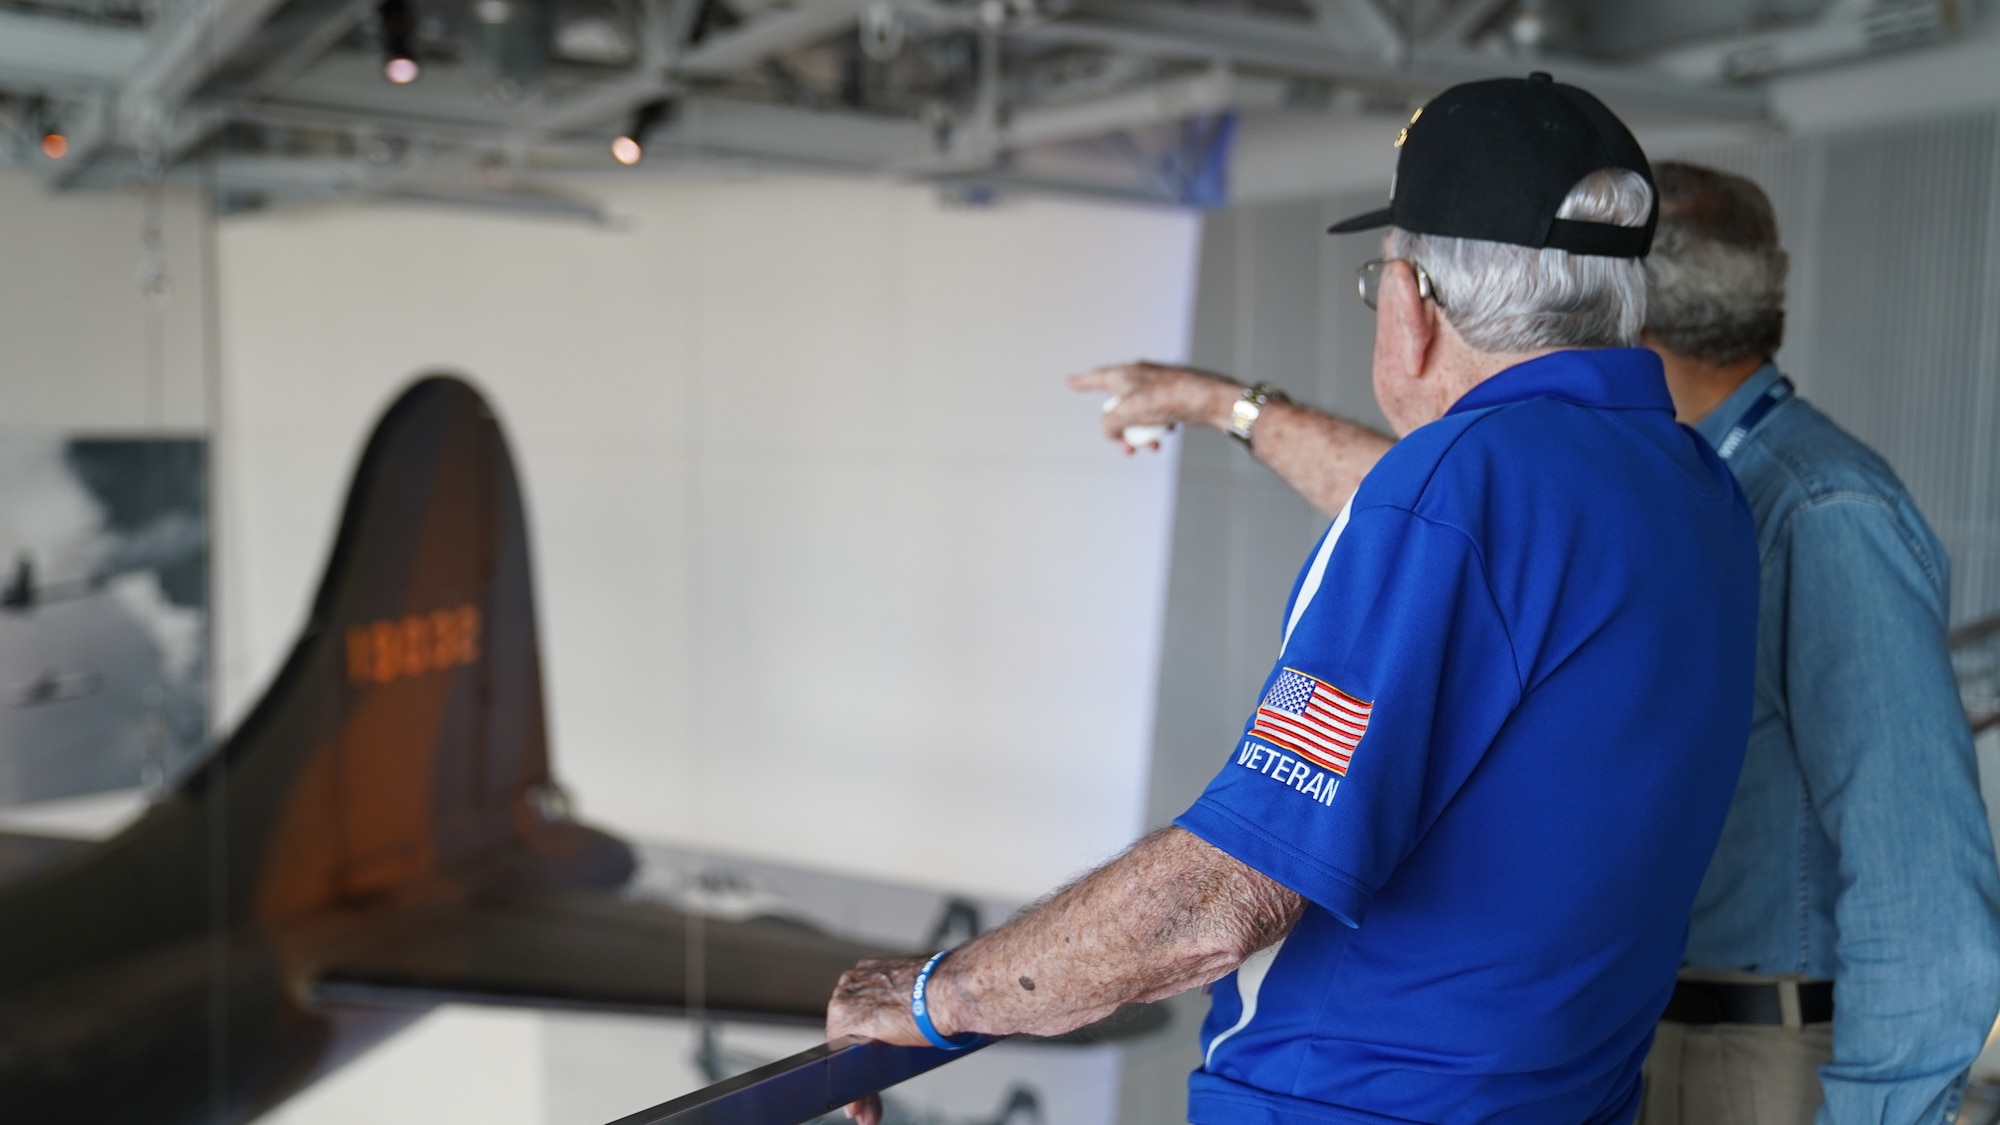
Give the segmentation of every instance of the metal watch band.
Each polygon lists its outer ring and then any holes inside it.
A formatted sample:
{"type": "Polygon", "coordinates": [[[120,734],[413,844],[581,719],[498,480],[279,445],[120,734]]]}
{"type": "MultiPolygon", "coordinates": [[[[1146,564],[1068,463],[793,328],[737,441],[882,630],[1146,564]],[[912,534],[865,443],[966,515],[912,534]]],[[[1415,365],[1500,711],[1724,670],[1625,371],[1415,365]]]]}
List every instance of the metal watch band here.
{"type": "Polygon", "coordinates": [[[1261,413],[1263,406],[1271,402],[1290,402],[1289,398],[1280,388],[1265,382],[1260,382],[1247,387],[1242,395],[1232,407],[1228,432],[1248,447],[1251,443],[1253,427],[1261,413]]]}

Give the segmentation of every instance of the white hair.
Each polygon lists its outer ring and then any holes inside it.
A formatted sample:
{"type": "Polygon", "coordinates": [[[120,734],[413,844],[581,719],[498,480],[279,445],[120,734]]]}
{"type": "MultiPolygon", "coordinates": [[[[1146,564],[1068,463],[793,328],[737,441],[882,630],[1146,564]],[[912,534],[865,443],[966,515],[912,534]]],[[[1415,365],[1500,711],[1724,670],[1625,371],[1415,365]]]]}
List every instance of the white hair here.
{"type": "MultiPolygon", "coordinates": [[[[1642,260],[1582,254],[1489,241],[1420,234],[1398,228],[1391,231],[1388,255],[1420,264],[1431,279],[1440,309],[1467,344],[1482,352],[1505,353],[1568,347],[1586,348],[1636,346],[1646,319],[1647,281],[1642,260]]],[[[1642,228],[1652,212],[1653,192],[1642,176],[1628,169],[1604,168],[1589,174],[1570,189],[1556,217],[1642,228]]]]}

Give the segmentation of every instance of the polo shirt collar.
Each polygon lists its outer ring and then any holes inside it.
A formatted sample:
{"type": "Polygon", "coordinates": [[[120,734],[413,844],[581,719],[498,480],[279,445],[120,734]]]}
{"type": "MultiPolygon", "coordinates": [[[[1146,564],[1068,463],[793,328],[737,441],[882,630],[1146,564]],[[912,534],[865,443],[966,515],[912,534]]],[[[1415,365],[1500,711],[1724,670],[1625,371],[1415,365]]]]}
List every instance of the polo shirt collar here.
{"type": "Polygon", "coordinates": [[[1719,448],[1728,433],[1744,416],[1750,408],[1782,375],[1775,363],[1767,363],[1743,383],[1695,425],[1696,430],[1713,447],[1719,448]]]}
{"type": "Polygon", "coordinates": [[[1473,387],[1452,405],[1447,415],[1539,398],[1552,398],[1601,409],[1674,410],[1666,385],[1661,361],[1657,354],[1643,347],[1559,351],[1506,368],[1473,387]]]}

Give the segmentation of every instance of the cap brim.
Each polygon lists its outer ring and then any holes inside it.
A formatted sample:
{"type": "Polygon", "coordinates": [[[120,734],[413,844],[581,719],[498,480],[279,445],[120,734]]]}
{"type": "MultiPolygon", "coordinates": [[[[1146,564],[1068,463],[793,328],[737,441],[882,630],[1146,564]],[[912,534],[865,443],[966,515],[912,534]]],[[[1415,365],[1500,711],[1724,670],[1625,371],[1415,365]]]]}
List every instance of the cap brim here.
{"type": "Polygon", "coordinates": [[[1384,208],[1379,210],[1352,217],[1336,224],[1328,229],[1328,233],[1348,233],[1379,228],[1392,225],[1393,221],[1391,208],[1384,208]]]}

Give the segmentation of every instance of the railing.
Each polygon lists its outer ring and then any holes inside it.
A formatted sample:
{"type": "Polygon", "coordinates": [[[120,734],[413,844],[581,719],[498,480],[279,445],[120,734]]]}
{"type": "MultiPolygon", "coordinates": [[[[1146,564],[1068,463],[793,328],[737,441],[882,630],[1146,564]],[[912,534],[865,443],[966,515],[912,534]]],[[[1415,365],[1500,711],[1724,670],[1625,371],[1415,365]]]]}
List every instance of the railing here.
{"type": "Polygon", "coordinates": [[[609,1125],[798,1125],[964,1056],[995,1041],[986,1038],[960,1051],[895,1046],[866,1040],[847,1039],[818,1046],[618,1120],[609,1125]]]}
{"type": "Polygon", "coordinates": [[[2000,614],[1959,627],[1951,632],[1948,639],[1952,661],[1970,726],[1975,734],[2000,725],[2000,614]]]}

